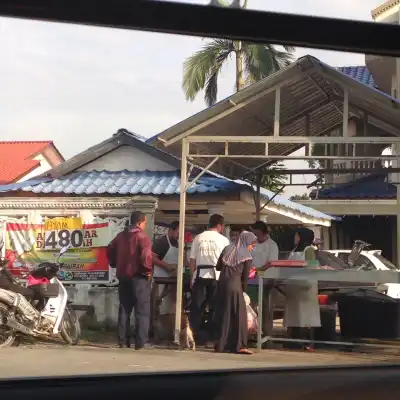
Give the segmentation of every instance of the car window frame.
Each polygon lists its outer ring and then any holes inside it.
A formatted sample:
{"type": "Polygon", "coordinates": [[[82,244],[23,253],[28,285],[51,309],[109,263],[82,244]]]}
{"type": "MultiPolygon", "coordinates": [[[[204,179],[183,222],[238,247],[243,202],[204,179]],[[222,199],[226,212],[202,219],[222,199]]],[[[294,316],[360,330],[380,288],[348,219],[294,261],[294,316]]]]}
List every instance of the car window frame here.
{"type": "MultiPolygon", "coordinates": [[[[377,270],[377,268],[376,266],[367,255],[364,254],[360,254],[353,268],[350,269],[357,269],[361,267],[363,265],[360,265],[360,261],[362,258],[362,257],[367,261],[367,265],[369,264],[374,268],[372,269],[368,269],[362,268],[361,270],[371,271],[372,270],[377,270]]],[[[348,266],[348,262],[347,261],[350,254],[350,252],[338,252],[338,258],[342,261],[346,263],[348,266]],[[345,260],[339,256],[347,256],[345,260]]]]}

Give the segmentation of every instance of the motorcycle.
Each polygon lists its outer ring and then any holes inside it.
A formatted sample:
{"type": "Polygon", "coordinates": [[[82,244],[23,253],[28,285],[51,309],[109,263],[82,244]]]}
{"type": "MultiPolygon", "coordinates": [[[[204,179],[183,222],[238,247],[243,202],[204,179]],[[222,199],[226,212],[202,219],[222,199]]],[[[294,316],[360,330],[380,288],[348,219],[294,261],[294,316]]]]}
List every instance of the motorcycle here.
{"type": "Polygon", "coordinates": [[[63,265],[58,259],[69,249],[64,246],[60,251],[55,262],[44,262],[29,274],[24,276],[28,281],[28,285],[24,288],[4,264],[0,268],[0,347],[8,347],[14,344],[18,336],[43,337],[53,337],[59,334],[68,345],[76,345],[80,338],[80,324],[68,298],[67,292],[63,284],[58,280],[57,276],[63,265]]]}

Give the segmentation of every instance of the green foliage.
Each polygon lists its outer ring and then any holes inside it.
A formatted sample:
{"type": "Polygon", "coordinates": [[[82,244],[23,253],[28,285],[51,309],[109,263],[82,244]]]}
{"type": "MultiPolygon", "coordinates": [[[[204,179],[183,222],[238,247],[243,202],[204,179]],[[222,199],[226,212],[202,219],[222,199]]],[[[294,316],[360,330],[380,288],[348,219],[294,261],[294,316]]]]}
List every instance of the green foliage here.
{"type": "MultiPolygon", "coordinates": [[[[196,98],[198,94],[204,90],[204,98],[207,106],[211,106],[217,102],[218,87],[218,78],[224,65],[233,57],[240,56],[242,64],[240,69],[243,71],[243,79],[244,85],[250,85],[289,65],[293,58],[294,47],[287,46],[280,50],[275,46],[268,44],[267,45],[242,42],[237,42],[225,39],[214,39],[207,42],[201,49],[185,60],[183,67],[183,82],[182,87],[187,100],[192,101],[196,98]]],[[[236,73],[238,76],[239,72],[237,69],[236,73]]]]}
{"type": "MultiPolygon", "coordinates": [[[[262,177],[261,180],[261,187],[270,190],[274,192],[278,192],[282,190],[282,187],[286,186],[287,180],[287,176],[285,175],[285,171],[286,167],[281,163],[275,163],[261,170],[262,177]]],[[[254,174],[249,180],[253,185],[256,185],[257,178],[254,174]]]]}
{"type": "MultiPolygon", "coordinates": [[[[311,151],[311,155],[314,157],[323,156],[325,155],[325,145],[320,143],[319,143],[312,145],[311,151]]],[[[308,162],[309,168],[314,169],[320,169],[324,168],[323,162],[321,160],[313,159],[312,160],[308,160],[308,162]]],[[[324,175],[319,173],[316,173],[317,178],[321,179],[321,183],[325,182],[324,181],[324,175]]]]}
{"type": "Polygon", "coordinates": [[[295,195],[290,197],[290,200],[294,201],[299,200],[310,200],[309,194],[307,193],[305,193],[301,195],[295,195]]]}
{"type": "Polygon", "coordinates": [[[277,163],[270,166],[262,171],[262,176],[261,187],[268,189],[274,192],[278,192],[282,190],[282,187],[286,186],[287,180],[287,176],[283,174],[286,167],[281,163],[277,163]]]}

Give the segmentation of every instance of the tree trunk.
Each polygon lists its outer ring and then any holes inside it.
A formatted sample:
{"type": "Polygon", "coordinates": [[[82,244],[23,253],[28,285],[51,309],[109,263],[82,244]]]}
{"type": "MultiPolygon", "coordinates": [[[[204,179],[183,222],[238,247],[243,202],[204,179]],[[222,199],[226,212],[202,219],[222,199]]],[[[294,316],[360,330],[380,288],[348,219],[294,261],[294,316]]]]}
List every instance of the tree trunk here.
{"type": "Polygon", "coordinates": [[[236,50],[236,91],[238,92],[244,88],[243,69],[243,59],[242,46],[242,42],[238,40],[235,44],[236,50]]]}
{"type": "MultiPolygon", "coordinates": [[[[243,74],[243,49],[242,42],[238,40],[235,44],[236,50],[236,91],[238,92],[244,88],[245,84],[243,74]]],[[[237,7],[245,9],[247,8],[248,0],[245,0],[243,6],[240,6],[240,0],[236,2],[235,1],[232,3],[232,7],[237,7]]]]}

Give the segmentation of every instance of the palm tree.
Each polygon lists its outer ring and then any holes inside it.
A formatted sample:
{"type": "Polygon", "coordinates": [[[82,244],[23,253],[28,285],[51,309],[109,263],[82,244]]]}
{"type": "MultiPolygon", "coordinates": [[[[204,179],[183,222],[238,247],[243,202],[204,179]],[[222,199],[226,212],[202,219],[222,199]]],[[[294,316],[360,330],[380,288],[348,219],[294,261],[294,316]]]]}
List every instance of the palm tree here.
{"type": "MultiPolygon", "coordinates": [[[[186,100],[193,101],[200,92],[204,90],[204,98],[207,106],[212,106],[217,102],[218,88],[218,81],[222,68],[230,59],[235,58],[236,70],[235,88],[237,93],[246,86],[256,82],[289,65],[293,59],[294,46],[283,46],[283,50],[279,50],[276,46],[269,44],[257,44],[248,42],[225,39],[214,39],[208,41],[203,48],[184,61],[183,69],[183,90],[185,94],[186,100]]],[[[284,167],[280,164],[274,164],[264,169],[250,179],[251,184],[256,187],[254,195],[256,210],[256,219],[260,219],[260,214],[262,207],[260,201],[260,188],[263,187],[279,193],[285,185],[286,178],[283,174],[275,173],[284,167]]],[[[241,0],[211,0],[210,5],[223,7],[242,8],[247,9],[248,0],[243,0],[245,4],[241,5],[241,0]]]]}
{"type": "MultiPolygon", "coordinates": [[[[207,42],[204,47],[185,60],[183,68],[183,89],[186,99],[190,101],[194,100],[200,92],[204,90],[204,98],[207,106],[211,106],[217,102],[218,86],[218,80],[222,67],[233,57],[235,57],[236,67],[236,78],[235,87],[236,91],[240,91],[246,86],[260,80],[281,69],[289,65],[293,58],[294,47],[290,46],[283,46],[283,50],[279,50],[276,46],[269,44],[257,44],[226,39],[214,39],[207,42]]],[[[230,7],[236,7],[247,8],[248,0],[245,0],[242,7],[239,0],[235,0],[229,5],[225,0],[214,0],[209,4],[230,7]]]]}

